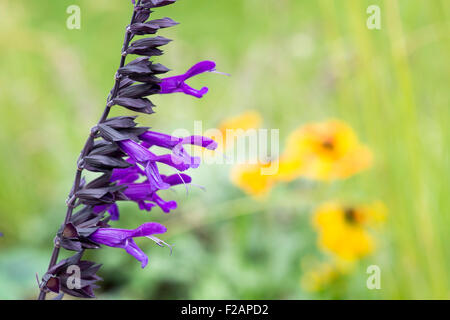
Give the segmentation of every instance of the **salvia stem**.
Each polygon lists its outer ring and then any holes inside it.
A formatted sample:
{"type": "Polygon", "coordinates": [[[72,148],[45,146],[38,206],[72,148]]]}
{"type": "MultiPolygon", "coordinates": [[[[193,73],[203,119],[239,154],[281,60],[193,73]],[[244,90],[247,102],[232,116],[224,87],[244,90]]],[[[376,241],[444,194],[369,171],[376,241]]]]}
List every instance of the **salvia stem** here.
{"type": "MultiPolygon", "coordinates": [[[[111,94],[108,99],[106,106],[100,119],[97,124],[91,132],[80,154],[79,160],[77,164],[77,169],[73,186],[68,198],[66,215],[64,221],[64,225],[69,222],[73,212],[75,199],[74,197],[75,193],[79,190],[80,186],[83,168],[80,165],[80,160],[84,158],[89,151],[89,146],[91,146],[94,139],[97,126],[105,121],[108,117],[111,108],[110,101],[114,99],[117,95],[120,83],[120,76],[116,74],[114,87],[111,94]]],[[[124,39],[119,67],[120,68],[124,67],[126,59],[126,55],[123,54],[127,49],[131,40],[131,33],[127,27],[124,39]]],[[[56,263],[58,259],[60,248],[60,244],[55,240],[54,246],[48,268],[49,271],[56,263]]],[[[42,287],[37,300],[45,300],[46,292],[42,287]]],[[[136,10],[134,10],[130,23],[131,26],[136,16],[136,10]]],[[[135,7],[136,7],[140,4],[140,0],[138,0],[135,7]]]]}

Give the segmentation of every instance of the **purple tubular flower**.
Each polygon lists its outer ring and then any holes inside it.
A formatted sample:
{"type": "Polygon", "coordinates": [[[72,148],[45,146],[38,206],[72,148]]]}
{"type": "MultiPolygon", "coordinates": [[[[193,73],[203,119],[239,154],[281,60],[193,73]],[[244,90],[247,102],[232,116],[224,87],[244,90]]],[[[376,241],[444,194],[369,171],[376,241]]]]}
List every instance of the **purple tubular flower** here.
{"type": "Polygon", "coordinates": [[[153,207],[157,206],[156,205],[150,202],[141,201],[137,201],[138,206],[140,210],[149,211],[151,211],[153,207]]]}
{"type": "Polygon", "coordinates": [[[136,162],[141,163],[145,163],[150,160],[155,161],[157,160],[157,156],[141,145],[136,142],[132,140],[125,140],[123,141],[119,141],[118,144],[121,149],[127,154],[136,162]]]}
{"type": "MultiPolygon", "coordinates": [[[[131,157],[131,160],[142,165],[147,169],[148,162],[160,162],[171,166],[180,171],[184,171],[191,167],[194,168],[198,167],[199,159],[189,156],[184,150],[179,143],[176,144],[175,153],[168,155],[156,155],[144,147],[147,145],[142,145],[132,140],[125,140],[118,142],[119,147],[127,154],[131,157]]],[[[146,173],[147,177],[157,185],[159,181],[155,180],[154,170],[157,170],[157,167],[150,167],[146,173]]],[[[142,137],[142,139],[145,144],[145,140],[142,137]]]]}
{"type": "Polygon", "coordinates": [[[116,203],[114,203],[110,205],[102,205],[93,207],[93,212],[97,214],[103,213],[103,212],[107,211],[110,215],[112,221],[116,221],[119,220],[120,214],[119,216],[119,211],[118,207],[116,203]]]}
{"type": "MultiPolygon", "coordinates": [[[[167,213],[176,208],[177,206],[176,201],[171,201],[167,202],[161,199],[156,193],[159,189],[155,185],[148,182],[136,183],[132,183],[136,180],[125,183],[127,186],[123,193],[130,200],[136,202],[141,210],[150,211],[156,204],[161,207],[162,210],[167,213]]],[[[164,175],[160,175],[161,181],[170,187],[182,184],[191,184],[192,179],[189,175],[179,173],[168,176],[164,175]]],[[[94,207],[94,212],[101,213],[107,210],[111,215],[111,220],[115,220],[114,218],[119,216],[117,205],[115,205],[110,207],[106,205],[104,206],[98,206],[94,207]]]]}
{"type": "Polygon", "coordinates": [[[182,158],[180,158],[173,154],[165,154],[167,155],[162,155],[158,157],[158,162],[163,163],[169,166],[174,168],[179,171],[184,171],[190,168],[195,168],[199,166],[195,163],[199,161],[195,159],[190,159],[185,162],[182,158]]]}
{"type": "Polygon", "coordinates": [[[145,168],[145,172],[147,177],[149,181],[153,183],[155,187],[162,190],[170,188],[170,185],[169,185],[163,181],[161,176],[160,175],[156,162],[148,161],[145,168]]]}
{"type": "Polygon", "coordinates": [[[153,188],[153,186],[147,182],[144,182],[140,183],[135,183],[129,184],[127,185],[127,189],[125,189],[124,194],[131,200],[137,202],[142,201],[151,200],[151,196],[155,191],[156,193],[157,189],[153,188]]]}
{"type": "Polygon", "coordinates": [[[154,241],[159,245],[165,244],[165,243],[152,235],[157,234],[161,234],[167,231],[166,227],[158,223],[150,222],[151,223],[146,223],[133,230],[110,228],[101,228],[94,232],[89,238],[91,240],[96,243],[105,245],[111,247],[125,249],[127,253],[131,255],[139,261],[141,262],[141,267],[145,268],[148,263],[148,257],[136,244],[133,239],[137,237],[146,237],[154,241]]]}
{"type": "MultiPolygon", "coordinates": [[[[131,158],[126,159],[132,166],[125,168],[117,168],[112,171],[110,181],[127,187],[123,193],[130,200],[136,202],[141,210],[149,211],[157,204],[166,214],[177,207],[176,201],[165,201],[156,194],[157,191],[167,189],[178,184],[187,184],[191,182],[190,176],[178,174],[168,177],[160,174],[157,163],[163,163],[179,171],[184,171],[190,168],[197,168],[200,163],[200,158],[191,156],[182,146],[189,144],[202,147],[212,150],[217,149],[217,143],[209,138],[196,135],[185,137],[177,137],[153,131],[148,130],[138,136],[140,143],[130,139],[121,140],[116,142],[119,148],[131,158]],[[154,146],[169,149],[172,153],[160,155],[156,155],[148,149],[154,146]],[[134,183],[141,177],[146,177],[146,181],[139,183],[134,183]]],[[[118,212],[117,207],[95,206],[95,212],[103,212],[107,209],[113,220],[118,216],[118,212]]],[[[201,72],[197,70],[192,73],[201,72]]]]}
{"type": "Polygon", "coordinates": [[[182,92],[188,95],[191,95],[198,98],[202,98],[208,91],[208,87],[203,87],[202,89],[198,90],[195,89],[186,84],[185,81],[192,77],[202,73],[215,71],[216,64],[212,61],[203,61],[196,64],[192,67],[184,74],[176,76],[171,77],[163,78],[160,84],[161,89],[160,94],[166,94],[178,92],[182,92]]]}
{"type": "Polygon", "coordinates": [[[157,204],[163,211],[163,212],[168,213],[172,210],[174,210],[177,208],[177,204],[176,201],[167,201],[163,200],[160,196],[157,195],[157,193],[153,193],[151,196],[151,200],[157,204]]]}
{"type": "Polygon", "coordinates": [[[185,174],[173,174],[175,175],[166,176],[162,175],[163,180],[164,182],[169,184],[172,186],[182,184],[187,184],[191,183],[192,179],[191,177],[185,174]]]}
{"type": "Polygon", "coordinates": [[[176,209],[177,205],[176,201],[169,201],[167,202],[160,198],[156,193],[157,190],[151,185],[148,183],[136,183],[132,184],[129,184],[127,189],[123,193],[131,200],[136,202],[139,206],[141,210],[150,211],[153,207],[155,202],[165,213],[169,213],[172,210],[176,209]],[[148,203],[152,201],[154,203],[148,203]]]}
{"type": "Polygon", "coordinates": [[[141,169],[137,166],[132,166],[132,167],[125,169],[113,169],[110,181],[113,182],[117,181],[120,184],[124,184],[131,183],[139,179],[141,174],[144,175],[143,170],[141,169]]]}
{"type": "Polygon", "coordinates": [[[187,153],[183,147],[183,145],[188,144],[200,146],[212,150],[217,149],[217,143],[213,140],[209,138],[201,136],[192,136],[181,138],[152,131],[147,131],[138,137],[143,141],[143,146],[149,147],[156,146],[166,148],[172,150],[172,157],[170,160],[163,156],[159,158],[159,161],[175,167],[180,171],[184,171],[186,166],[194,168],[198,167],[200,163],[200,158],[196,157],[192,157],[187,153]]]}
{"type": "Polygon", "coordinates": [[[188,144],[200,146],[206,148],[210,150],[215,150],[217,147],[217,143],[210,138],[196,135],[183,138],[176,137],[169,135],[161,133],[148,130],[138,137],[145,143],[146,147],[157,146],[172,149],[178,145],[183,145],[188,144]]]}
{"type": "MultiPolygon", "coordinates": [[[[164,183],[163,182],[160,176],[158,168],[155,162],[158,160],[158,156],[157,156],[141,145],[132,140],[126,140],[118,142],[119,147],[126,153],[130,156],[133,161],[140,164],[144,166],[145,170],[145,175],[148,179],[150,183],[154,185],[158,189],[168,189],[170,186],[164,183]]],[[[138,173],[142,173],[139,167],[135,164],[135,169],[138,173]]]]}

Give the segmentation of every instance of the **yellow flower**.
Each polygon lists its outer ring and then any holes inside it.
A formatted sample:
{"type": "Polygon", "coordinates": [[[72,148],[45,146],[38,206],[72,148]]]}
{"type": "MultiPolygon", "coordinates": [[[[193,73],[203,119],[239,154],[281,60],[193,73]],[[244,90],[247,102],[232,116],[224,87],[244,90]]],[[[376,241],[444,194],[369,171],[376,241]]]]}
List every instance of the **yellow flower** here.
{"type": "Polygon", "coordinates": [[[367,228],[384,221],[386,214],[386,208],[380,201],[369,205],[355,206],[345,206],[336,202],[329,202],[320,206],[315,212],[313,216],[313,225],[319,234],[319,246],[323,249],[332,253],[343,260],[352,261],[359,259],[373,252],[375,248],[375,243],[373,238],[367,228]]]}
{"type": "Polygon", "coordinates": [[[315,292],[323,290],[325,286],[329,285],[333,281],[338,278],[338,273],[331,264],[327,263],[320,264],[322,265],[317,266],[313,269],[306,271],[303,275],[301,279],[301,285],[306,291],[315,292]]]}
{"type": "Polygon", "coordinates": [[[309,261],[308,265],[302,275],[300,281],[302,288],[307,291],[311,292],[315,292],[322,291],[335,282],[341,277],[347,274],[352,267],[352,265],[341,261],[325,262],[309,261]]]}
{"type": "Polygon", "coordinates": [[[324,122],[307,124],[294,131],[288,138],[285,151],[280,158],[280,180],[289,181],[302,176],[312,179],[321,180],[343,179],[351,176],[369,167],[372,162],[372,154],[369,148],[361,144],[352,128],[342,121],[336,120],[331,120],[324,122]]]}
{"type": "Polygon", "coordinates": [[[256,197],[265,195],[270,191],[272,187],[275,182],[272,175],[263,175],[261,171],[264,167],[271,164],[259,164],[246,164],[238,165],[233,168],[231,172],[231,179],[234,184],[240,188],[245,192],[251,195],[256,197]]]}
{"type": "Polygon", "coordinates": [[[232,130],[241,129],[245,130],[255,128],[260,128],[262,121],[262,117],[257,111],[251,110],[252,111],[247,111],[234,117],[229,118],[224,120],[219,126],[219,130],[225,134],[227,129],[232,130]]]}
{"type": "MultiPolygon", "coordinates": [[[[307,124],[299,128],[290,134],[287,141],[285,150],[278,159],[278,172],[269,176],[260,175],[261,165],[242,165],[235,167],[232,173],[232,181],[246,192],[252,195],[265,195],[277,182],[289,182],[302,177],[319,180],[344,179],[369,167],[372,162],[372,154],[368,147],[361,144],[352,128],[340,120],[330,120],[324,122],[307,124]]],[[[250,112],[227,121],[221,128],[233,128],[244,127],[243,123],[259,123],[259,115],[250,112]]]]}

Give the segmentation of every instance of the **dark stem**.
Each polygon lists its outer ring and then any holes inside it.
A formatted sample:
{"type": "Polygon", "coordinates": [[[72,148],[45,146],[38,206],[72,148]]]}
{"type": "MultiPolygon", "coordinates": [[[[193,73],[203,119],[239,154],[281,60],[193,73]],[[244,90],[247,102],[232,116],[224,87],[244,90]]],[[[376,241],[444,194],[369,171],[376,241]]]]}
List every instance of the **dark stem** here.
{"type": "MultiPolygon", "coordinates": [[[[95,138],[96,129],[93,129],[80,154],[77,165],[77,170],[73,186],[68,198],[66,215],[64,221],[64,225],[68,223],[72,215],[76,200],[75,193],[79,190],[80,186],[83,168],[82,167],[84,158],[90,150],[90,148],[95,138]]],[[[120,85],[120,76],[116,73],[114,87],[111,94],[108,99],[107,104],[100,119],[95,127],[96,127],[107,119],[111,108],[110,102],[117,96],[120,85]]],[[[131,33],[127,28],[122,49],[122,53],[119,68],[123,67],[125,64],[126,56],[124,53],[128,48],[131,38],[131,33]]],[[[54,266],[58,259],[60,247],[55,241],[54,247],[49,264],[48,270],[54,266]]],[[[38,299],[39,300],[45,300],[46,292],[42,287],[38,299]]],[[[134,9],[130,24],[132,24],[136,15],[136,11],[134,9]]],[[[135,7],[139,6],[140,0],[138,0],[135,7]]]]}

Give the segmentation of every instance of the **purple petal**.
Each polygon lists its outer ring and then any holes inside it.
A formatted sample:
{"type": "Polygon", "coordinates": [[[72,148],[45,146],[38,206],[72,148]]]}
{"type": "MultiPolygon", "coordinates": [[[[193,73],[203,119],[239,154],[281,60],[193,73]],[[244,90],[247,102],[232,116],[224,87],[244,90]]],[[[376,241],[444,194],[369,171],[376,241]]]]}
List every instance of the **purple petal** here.
{"type": "Polygon", "coordinates": [[[172,159],[174,163],[178,163],[180,162],[184,163],[190,167],[191,168],[198,168],[201,162],[201,158],[192,156],[188,153],[186,152],[184,148],[180,145],[173,149],[173,152],[172,159]]]}
{"type": "Polygon", "coordinates": [[[172,210],[176,209],[177,208],[177,204],[176,201],[165,201],[161,198],[155,193],[153,194],[152,195],[152,201],[153,201],[164,211],[162,212],[168,213],[172,210]]]}
{"type": "Polygon", "coordinates": [[[156,160],[156,156],[151,152],[139,144],[132,140],[126,140],[118,142],[119,147],[134,160],[137,162],[141,162],[154,161],[156,160]]]}
{"type": "Polygon", "coordinates": [[[189,144],[193,145],[200,146],[209,150],[214,150],[216,149],[218,145],[213,139],[206,137],[197,135],[193,135],[193,136],[186,137],[182,139],[182,144],[189,144]]]}
{"type": "Polygon", "coordinates": [[[152,131],[148,131],[138,137],[146,143],[148,147],[155,145],[157,146],[166,148],[171,149],[173,148],[182,141],[182,138],[180,138],[165,134],[157,132],[152,131]]]}
{"type": "Polygon", "coordinates": [[[151,211],[153,207],[157,206],[156,205],[150,202],[141,201],[137,201],[137,203],[139,207],[140,210],[151,211]]]}
{"type": "Polygon", "coordinates": [[[146,166],[145,171],[147,177],[150,184],[153,185],[153,188],[158,189],[167,189],[171,186],[170,185],[166,183],[165,184],[161,177],[157,166],[155,162],[149,161],[146,166]]]}
{"type": "Polygon", "coordinates": [[[148,183],[132,183],[134,184],[129,184],[127,188],[123,192],[129,199],[135,201],[139,201],[150,200],[151,194],[157,190],[148,183]]]}
{"type": "Polygon", "coordinates": [[[216,67],[216,63],[214,61],[210,61],[206,60],[198,63],[191,67],[184,75],[184,80],[186,80],[202,73],[214,71],[216,67]]]}
{"type": "Polygon", "coordinates": [[[95,242],[106,245],[106,246],[122,248],[126,245],[126,242],[135,237],[142,237],[163,233],[167,231],[166,227],[158,223],[152,222],[144,223],[144,224],[133,230],[112,228],[101,228],[95,231],[89,238],[95,242]]]}
{"type": "Polygon", "coordinates": [[[172,167],[178,170],[179,171],[184,171],[190,168],[189,164],[185,163],[182,158],[177,157],[171,154],[166,154],[168,155],[164,155],[158,156],[157,162],[163,163],[172,167]]]}
{"type": "Polygon", "coordinates": [[[167,229],[164,225],[154,222],[149,222],[143,224],[137,228],[133,231],[133,237],[146,237],[155,234],[160,234],[164,233],[168,230],[167,229]]]}
{"type": "Polygon", "coordinates": [[[176,174],[169,176],[165,176],[163,177],[163,181],[171,185],[172,186],[182,184],[188,184],[192,182],[192,178],[189,176],[185,174],[176,174]]]}
{"type": "Polygon", "coordinates": [[[208,87],[203,87],[202,89],[198,90],[191,87],[184,82],[192,77],[205,72],[210,72],[215,70],[216,64],[212,61],[203,61],[198,63],[192,67],[184,74],[176,76],[164,78],[160,84],[161,89],[160,94],[166,94],[178,92],[182,92],[186,94],[191,95],[198,98],[202,98],[208,91],[208,87]]]}
{"type": "MultiPolygon", "coordinates": [[[[117,168],[112,171],[112,174],[110,180],[111,182],[118,181],[120,185],[121,184],[125,184],[132,183],[139,179],[141,175],[145,175],[145,173],[139,166],[135,165],[133,166],[125,169],[117,168]]],[[[134,164],[137,162],[133,159],[129,157],[126,161],[132,164],[134,164]]]]}
{"type": "Polygon", "coordinates": [[[175,91],[177,92],[181,92],[180,91],[188,95],[189,95],[193,96],[197,98],[201,98],[209,91],[208,87],[203,87],[203,88],[199,90],[195,89],[188,85],[184,83],[181,86],[179,91],[175,91]]]}
{"type": "Polygon", "coordinates": [[[111,219],[111,220],[115,221],[119,220],[119,209],[116,203],[114,203],[109,207],[108,211],[110,215],[111,219]]]}
{"type": "Polygon", "coordinates": [[[111,217],[111,220],[115,221],[119,220],[119,211],[118,207],[116,203],[112,203],[114,204],[108,204],[96,206],[93,207],[93,212],[97,214],[104,213],[102,212],[108,211],[111,217]]]}
{"type": "Polygon", "coordinates": [[[148,256],[138,247],[134,241],[134,240],[131,239],[127,241],[123,247],[126,251],[127,253],[131,255],[139,261],[141,262],[141,267],[144,268],[147,266],[148,262],[148,256]]]}
{"type": "Polygon", "coordinates": [[[105,212],[110,206],[109,204],[105,204],[105,205],[94,206],[93,208],[93,212],[97,214],[99,214],[105,212]]]}
{"type": "Polygon", "coordinates": [[[96,243],[101,244],[112,247],[118,247],[120,248],[124,246],[125,240],[129,239],[133,234],[133,230],[120,229],[108,228],[100,228],[88,237],[96,243]]]}

